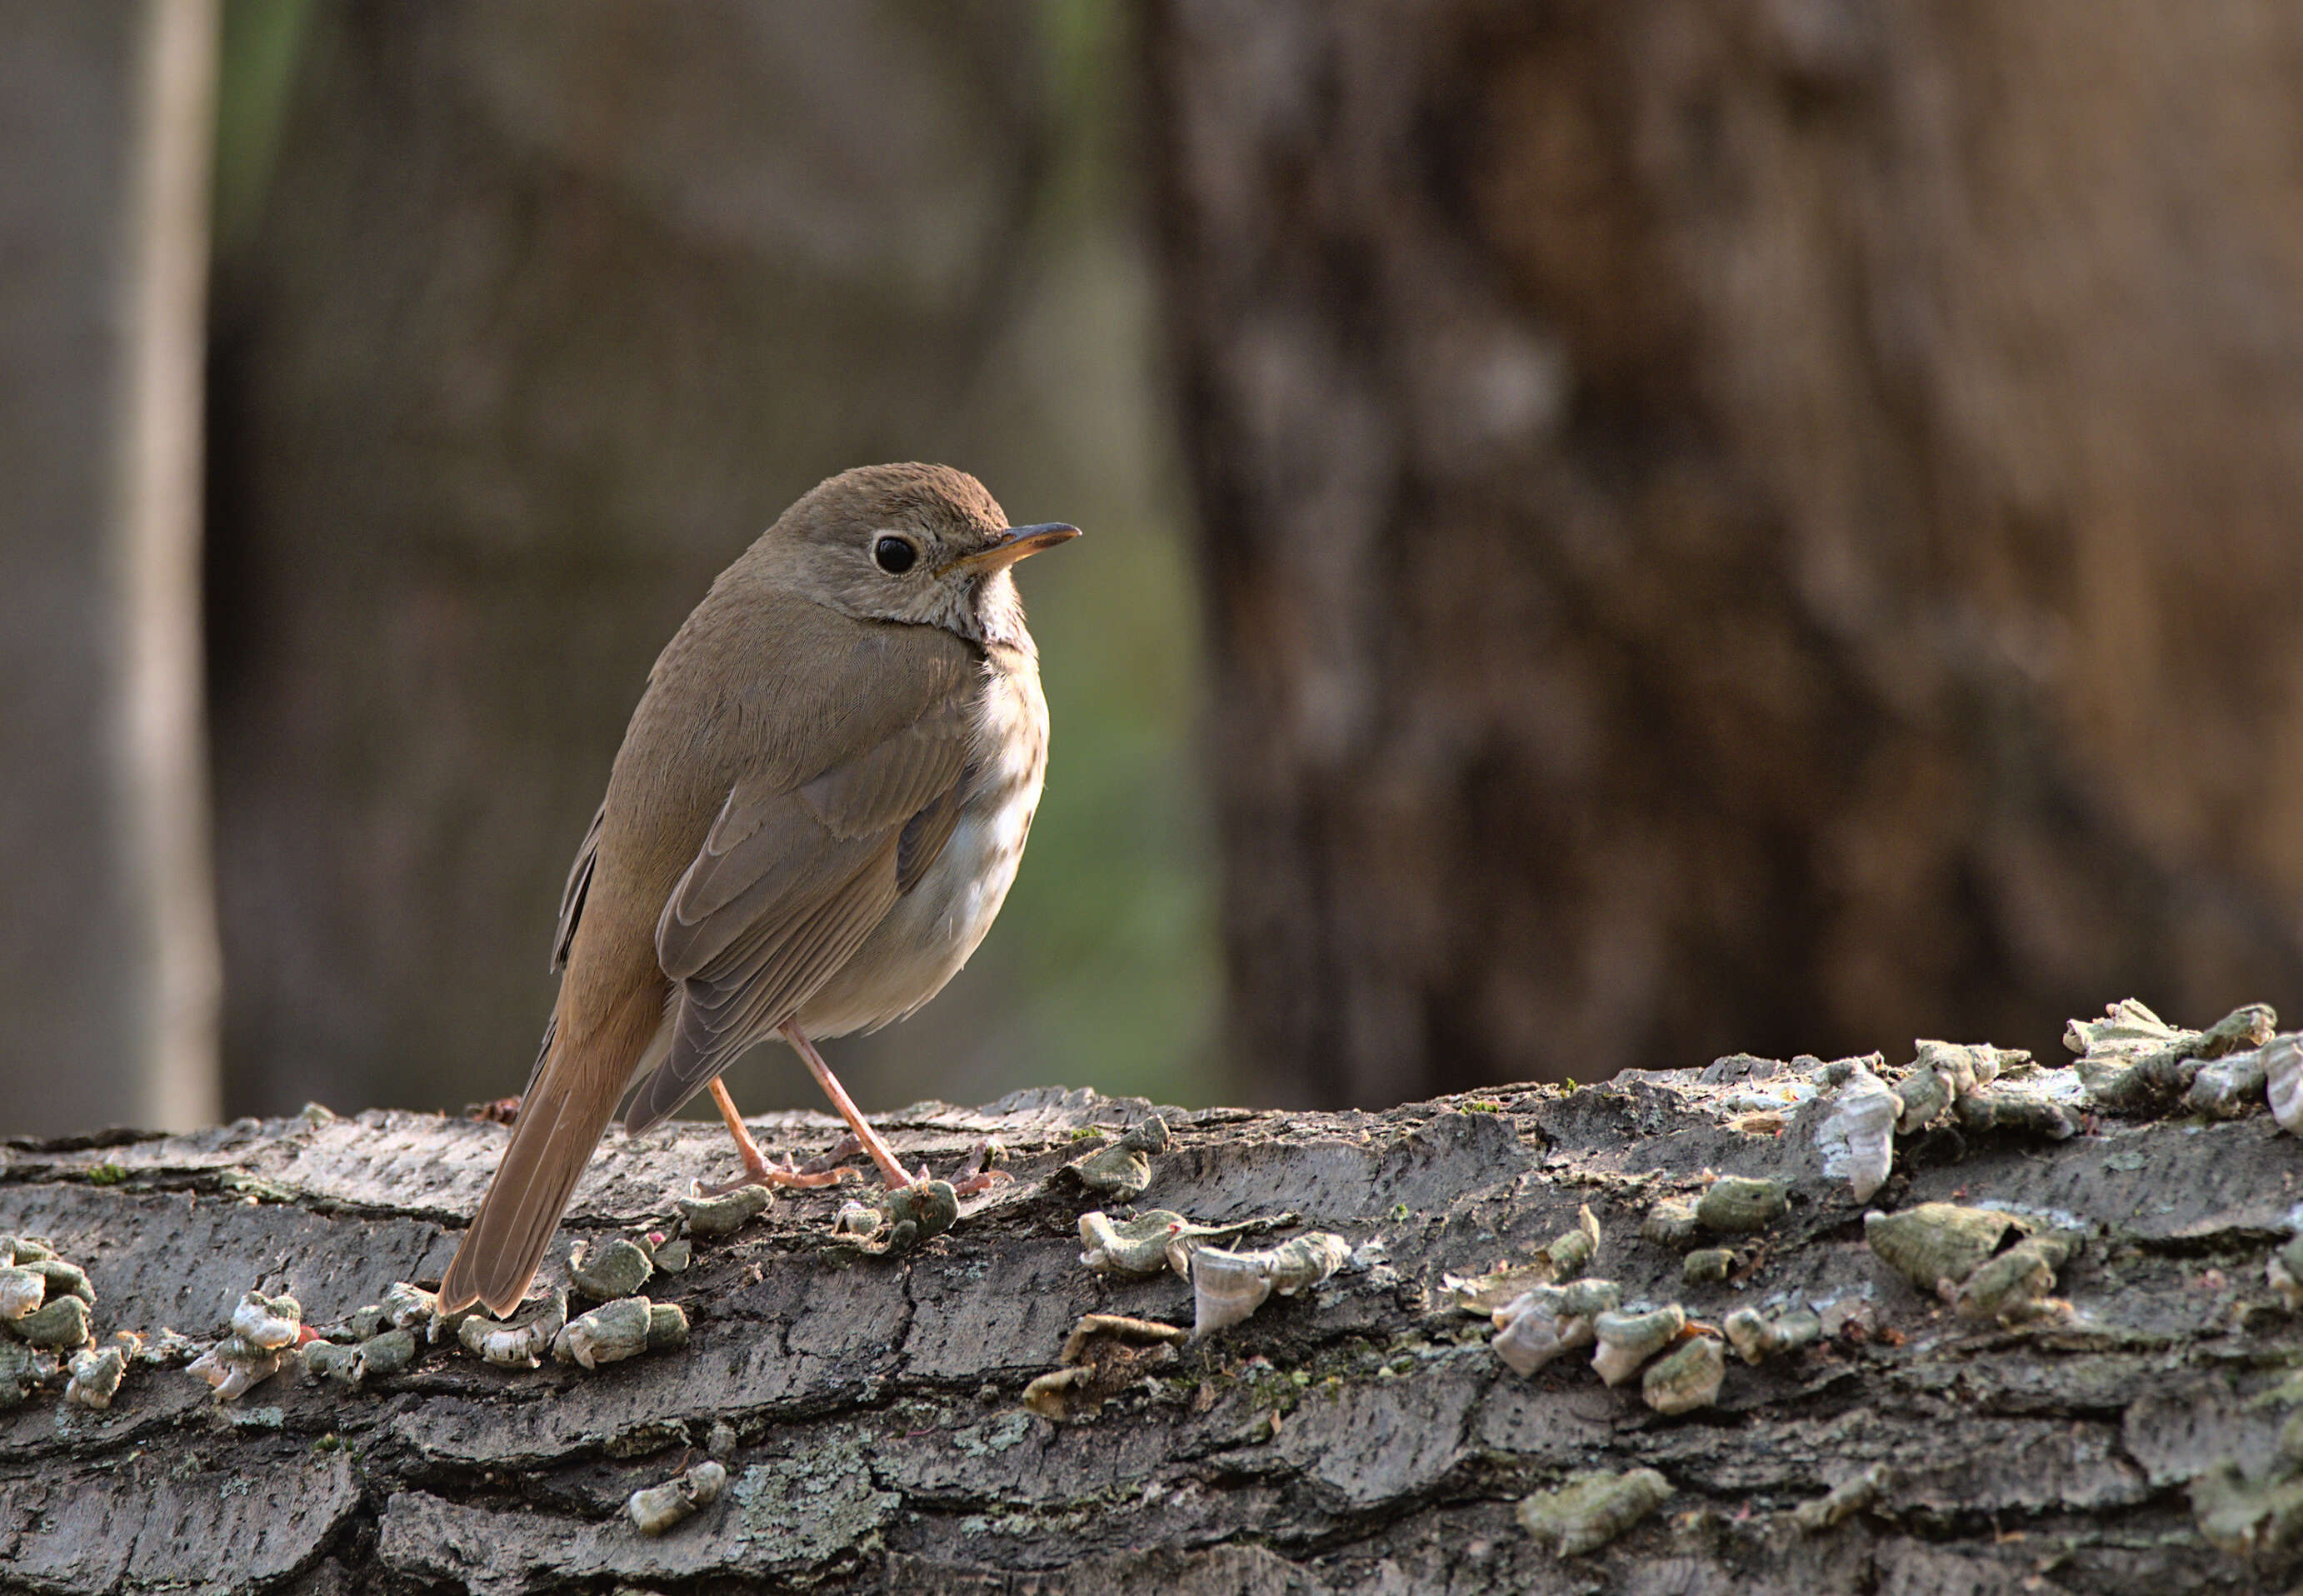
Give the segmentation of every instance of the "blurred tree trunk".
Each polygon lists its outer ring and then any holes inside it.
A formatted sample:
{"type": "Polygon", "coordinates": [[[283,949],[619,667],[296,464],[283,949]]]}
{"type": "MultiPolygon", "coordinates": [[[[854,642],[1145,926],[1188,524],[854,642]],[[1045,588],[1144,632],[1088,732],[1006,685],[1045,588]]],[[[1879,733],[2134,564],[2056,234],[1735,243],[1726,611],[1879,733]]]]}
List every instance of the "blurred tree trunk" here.
{"type": "Polygon", "coordinates": [[[215,18],[213,0],[116,0],[71,5],[0,0],[0,871],[10,911],[0,916],[0,1130],[52,1132],[122,1122],[181,1129],[216,1113],[215,932],[209,869],[198,635],[199,379],[207,256],[206,210],[215,18]]]}
{"type": "Polygon", "coordinates": [[[222,265],[217,317],[214,638],[228,1084],[235,1109],[288,1110],[305,1100],[446,1104],[517,1089],[552,999],[545,965],[556,897],[653,657],[715,574],[795,497],[832,469],[930,449],[937,423],[967,408],[983,347],[1015,292],[1014,251],[1040,162],[1029,8],[589,4],[460,8],[361,4],[316,8],[258,219],[222,265]]]}
{"type": "Polygon", "coordinates": [[[1830,0],[1378,6],[1152,0],[1146,41],[1173,348],[1203,522],[1217,671],[1215,750],[1237,1042],[1272,1099],[1380,1104],[1484,1080],[1691,1062],[1728,1047],[1855,1051],[1943,1033],[2051,1046],[2059,1021],[2125,989],[2187,1014],[2303,996],[2303,635],[2290,616],[2303,577],[2303,17],[2284,5],[1832,4],[1830,0]]]}

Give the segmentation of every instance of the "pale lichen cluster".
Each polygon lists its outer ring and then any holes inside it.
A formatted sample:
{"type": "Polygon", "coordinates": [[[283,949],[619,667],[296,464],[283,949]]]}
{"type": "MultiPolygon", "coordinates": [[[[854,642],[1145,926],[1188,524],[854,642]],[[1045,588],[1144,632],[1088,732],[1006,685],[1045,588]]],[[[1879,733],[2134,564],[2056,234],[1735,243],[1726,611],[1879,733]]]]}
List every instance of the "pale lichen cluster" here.
{"type": "Polygon", "coordinates": [[[53,1245],[38,1238],[0,1235],[0,1409],[19,1405],[38,1391],[60,1390],[65,1406],[97,1411],[108,1410],[132,1364],[177,1361],[183,1340],[164,1331],[156,1347],[148,1346],[147,1338],[123,1330],[99,1346],[91,1323],[97,1296],[84,1270],[59,1256],[53,1245]]]}
{"type": "MultiPolygon", "coordinates": [[[[1539,1249],[1534,1261],[1474,1277],[1447,1276],[1442,1286],[1456,1310],[1488,1317],[1496,1329],[1489,1347],[1517,1373],[1530,1376],[1565,1353],[1591,1347],[1590,1366],[1607,1386],[1618,1386],[1639,1375],[1646,1406],[1668,1416],[1716,1404],[1726,1365],[1718,1328],[1691,1319],[1681,1304],[1624,1307],[1621,1286],[1612,1280],[1589,1276],[1563,1281],[1551,1278],[1562,1266],[1582,1267],[1596,1257],[1602,1241],[1599,1227],[1587,1205],[1579,1210],[1576,1225],[1539,1249]],[[1495,1300],[1508,1288],[1526,1288],[1497,1306],[1495,1300]]],[[[1652,1213],[1647,1231],[1679,1241],[1707,1229],[1745,1234],[1782,1214],[1786,1197],[1780,1182],[1728,1177],[1717,1180],[1698,1199],[1664,1198],[1660,1221],[1652,1213]]]]}
{"type": "MultiPolygon", "coordinates": [[[[1323,1284],[1349,1264],[1373,1270],[1384,1249],[1379,1239],[1357,1249],[1339,1235],[1312,1231],[1261,1249],[1215,1246],[1246,1232],[1280,1229],[1297,1222],[1295,1214],[1284,1214],[1221,1225],[1199,1224],[1173,1210],[1152,1209],[1117,1221],[1098,1208],[1080,1214],[1081,1263],[1099,1274],[1142,1277],[1170,1272],[1191,1285],[1194,1306],[1192,1329],[1121,1315],[1087,1314],[1074,1325],[1056,1368],[1033,1380],[1024,1393],[1026,1410],[1056,1419],[1093,1416],[1111,1395],[1175,1359],[1179,1346],[1244,1322],[1274,1296],[1298,1297],[1323,1284]]],[[[1169,1146],[1169,1132],[1161,1116],[1151,1115],[1101,1148],[1064,1166],[1081,1186],[1127,1201],[1141,1194],[1152,1181],[1151,1158],[1169,1146]]]]}

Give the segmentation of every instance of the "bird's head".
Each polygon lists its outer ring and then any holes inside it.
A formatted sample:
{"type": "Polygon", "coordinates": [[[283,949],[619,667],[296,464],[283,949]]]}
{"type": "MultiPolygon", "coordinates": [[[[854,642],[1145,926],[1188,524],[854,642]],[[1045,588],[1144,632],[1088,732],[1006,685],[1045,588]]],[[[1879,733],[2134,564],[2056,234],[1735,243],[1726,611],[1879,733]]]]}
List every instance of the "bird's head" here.
{"type": "Polygon", "coordinates": [[[898,464],[855,468],[830,478],[797,501],[762,541],[762,554],[803,595],[858,618],[941,626],[977,643],[1030,646],[1010,570],[1022,559],[1080,535],[1077,527],[1054,523],[1013,527],[988,491],[970,475],[940,465],[898,464]]]}

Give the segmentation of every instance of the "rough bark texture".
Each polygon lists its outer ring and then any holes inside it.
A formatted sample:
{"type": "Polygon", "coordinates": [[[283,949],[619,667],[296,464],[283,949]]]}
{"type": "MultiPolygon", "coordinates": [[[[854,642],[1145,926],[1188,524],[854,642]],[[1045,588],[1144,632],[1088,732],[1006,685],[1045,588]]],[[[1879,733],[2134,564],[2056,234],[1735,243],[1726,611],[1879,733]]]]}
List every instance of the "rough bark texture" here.
{"type": "MultiPolygon", "coordinates": [[[[2194,1529],[2186,1482],[2226,1462],[2262,1474],[2294,1391],[2258,1403],[2303,1354],[2303,1323],[2269,1304],[2261,1268],[2295,1197],[2297,1152],[2267,1121],[2113,1123],[2051,1147],[1929,1141],[1877,1200],[1992,1199],[2054,1213],[2093,1233],[2062,1280],[2076,1319],[2021,1334],[1961,1326],[1874,1260],[1844,1186],[1822,1179],[1804,1138],[1732,1129],[1724,1088],[1686,1072],[1408,1106],[1382,1115],[1180,1112],[1142,1201],[1211,1222],[1286,1213],[1389,1255],[1190,1348],[1092,1417],[1053,1423],[1018,1406],[1084,1311],[1190,1320],[1188,1293],[1171,1277],[1115,1282],[1081,1266],[1075,1220],[1095,1201],[1064,1171],[1084,1127],[1140,1121],[1146,1104],[1051,1090],[973,1112],[925,1104],[890,1119],[900,1150],[945,1169],[987,1133],[1008,1144],[1017,1180],[967,1205],[957,1228],[907,1258],[860,1260],[829,1247],[830,1191],[788,1201],[656,1288],[695,1321],[693,1344],[600,1370],[502,1371],[443,1349],[356,1394],[285,1373],[224,1408],[184,1373],[137,1368],[108,1415],[34,1403],[0,1417],[0,1588],[28,1591],[699,1592],[816,1583],[855,1591],[1158,1592],[1670,1590],[2176,1592],[2270,1588],[2303,1566],[2214,1551],[2194,1529]],[[1878,1331],[1729,1374],[1717,1407],[1664,1419],[1570,1357],[1526,1379],[1498,1365],[1478,1323],[1439,1307],[1440,1274],[1527,1256],[1589,1204],[1606,1231],[1594,1270],[1709,1320],[1775,1292],[1867,1299],[1878,1331]],[[1637,1239],[1653,1197],[1693,1189],[1705,1169],[1791,1179],[1794,1200],[1743,1284],[1683,1288],[1678,1255],[1637,1239]],[[1515,1527],[1512,1500],[1580,1468],[1645,1466],[1674,1487],[1664,1510],[1598,1553],[1559,1561],[1515,1527]],[[735,1430],[727,1495],[660,1541],[640,1539],[618,1513],[626,1495],[696,1459],[716,1421],[735,1430]],[[1820,1534],[1799,1534],[1787,1510],[1877,1462],[1893,1471],[1878,1507],[1820,1534]]],[[[44,1233],[94,1277],[98,1323],[215,1335],[241,1289],[293,1290],[320,1322],[441,1269],[503,1138],[496,1127],[381,1111],[346,1120],[249,1121],[174,1139],[13,1146],[0,1189],[0,1230],[44,1233]]],[[[570,1230],[592,1237],[668,1220],[672,1190],[730,1162],[723,1142],[693,1126],[615,1145],[580,1189],[570,1230]]],[[[768,1126],[805,1150],[830,1142],[824,1121],[791,1115],[768,1126]]]]}
{"type": "Polygon", "coordinates": [[[207,252],[206,206],[215,0],[114,0],[64,7],[9,0],[0,13],[0,871],[10,909],[0,916],[0,1067],[11,1128],[55,1133],[113,1118],[183,1128],[216,1117],[216,946],[209,877],[198,619],[199,375],[207,252]]]}
{"type": "Polygon", "coordinates": [[[2303,981],[2303,634],[2264,609],[2303,585],[2292,509],[2303,491],[2303,181],[2295,95],[2303,21],[2271,0],[2195,13],[2145,4],[1464,0],[1413,7],[1152,0],[1148,44],[1172,330],[1211,589],[1216,753],[1237,1042],[1272,1101],[1378,1103],[1494,1079],[1607,1074],[1742,1045],[1865,1046],[1872,1035],[1946,1026],[2045,1046],[2043,1017],[2148,979],[2172,1005],[2219,1011],[2253,993],[2291,1003],[2303,981]]]}

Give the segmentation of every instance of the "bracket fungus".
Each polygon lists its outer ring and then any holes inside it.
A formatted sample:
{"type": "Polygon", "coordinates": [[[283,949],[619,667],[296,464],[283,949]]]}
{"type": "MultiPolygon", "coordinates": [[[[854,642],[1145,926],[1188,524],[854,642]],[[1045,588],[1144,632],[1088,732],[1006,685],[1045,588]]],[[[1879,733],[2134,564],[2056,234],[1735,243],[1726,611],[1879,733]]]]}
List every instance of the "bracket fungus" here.
{"type": "Polygon", "coordinates": [[[129,1349],[116,1343],[98,1348],[87,1348],[74,1354],[69,1364],[69,1380],[64,1395],[66,1403],[98,1411],[108,1410],[126,1373],[129,1349]]]}
{"type": "Polygon", "coordinates": [[[595,1247],[579,1240],[571,1247],[568,1265],[569,1281],[577,1292],[602,1303],[635,1296],[647,1284],[655,1269],[648,1251],[628,1239],[618,1237],[595,1247]]]}
{"type": "Polygon", "coordinates": [[[54,1351],[66,1351],[89,1344],[93,1340],[89,1302],[77,1295],[66,1295],[48,1300],[42,1307],[8,1323],[8,1329],[29,1346],[54,1351]]]}
{"type": "Polygon", "coordinates": [[[1605,1312],[1594,1316],[1591,1328],[1598,1345],[1590,1362],[1606,1385],[1613,1386],[1622,1383],[1682,1333],[1687,1325],[1683,1308],[1675,1304],[1641,1313],[1605,1312]]]}
{"type": "Polygon", "coordinates": [[[554,1290],[516,1319],[502,1323],[477,1315],[463,1319],[457,1336],[465,1349],[500,1367],[537,1368],[567,1321],[567,1298],[564,1290],[554,1290]]]}
{"type": "Polygon", "coordinates": [[[1565,1284],[1537,1286],[1491,1315],[1497,1331],[1489,1343],[1498,1357],[1522,1376],[1531,1374],[1561,1353],[1591,1344],[1594,1339],[1592,1321],[1598,1315],[1615,1311],[1621,1305],[1621,1288],[1612,1281],[1589,1278],[1565,1284]]]}
{"type": "Polygon", "coordinates": [[[627,1499],[626,1512],[637,1531],[649,1537],[661,1536],[718,1499],[726,1487],[729,1477],[724,1465],[708,1458],[689,1466],[682,1474],[663,1484],[637,1491],[627,1499]]]}
{"type": "Polygon", "coordinates": [[[1768,1358],[1818,1341],[1822,1334],[1822,1318],[1813,1311],[1801,1307],[1789,1309],[1771,1318],[1752,1308],[1741,1308],[1728,1315],[1722,1323],[1722,1331],[1729,1343],[1747,1364],[1758,1365],[1768,1358]]]}
{"type": "Polygon", "coordinates": [[[1694,1207],[1698,1223],[1705,1230],[1725,1233],[1747,1233],[1762,1230],[1784,1214],[1788,1205],[1787,1188],[1783,1181],[1736,1176],[1724,1176],[1715,1180],[1698,1200],[1694,1207]]]}
{"type": "Polygon", "coordinates": [[[1082,1184],[1124,1202],[1131,1201],[1150,1186],[1150,1155],[1166,1152],[1170,1138],[1164,1118],[1155,1113],[1125,1132],[1112,1144],[1073,1162],[1068,1167],[1082,1184]]]}
{"type": "Polygon", "coordinates": [[[774,1200],[767,1188],[752,1184],[716,1197],[696,1195],[675,1199],[675,1203],[691,1235],[717,1238],[730,1235],[751,1219],[764,1212],[774,1200]]]}
{"type": "Polygon", "coordinates": [[[245,1293],[232,1313],[230,1323],[232,1333],[251,1348],[273,1352],[296,1344],[301,1338],[302,1328],[301,1306],[293,1296],[284,1295],[268,1298],[252,1289],[245,1293]]]}
{"type": "Polygon", "coordinates": [[[1559,1488],[1523,1499],[1515,1514],[1525,1532],[1555,1548],[1560,1558],[1577,1556],[1607,1545],[1655,1511],[1673,1492],[1668,1481],[1655,1469],[1643,1468],[1623,1473],[1590,1472],[1575,1474],[1559,1488]]]}
{"type": "Polygon", "coordinates": [[[1847,1180],[1855,1201],[1868,1201],[1885,1181],[1893,1167],[1894,1130],[1906,1108],[1904,1098],[1861,1064],[1849,1064],[1844,1078],[1816,1123],[1815,1141],[1826,1175],[1847,1180]]]}
{"type": "Polygon", "coordinates": [[[1652,1410],[1669,1415],[1688,1412],[1715,1403],[1725,1375],[1725,1357],[1720,1341],[1711,1335],[1699,1334],[1688,1338],[1671,1352],[1649,1365],[1642,1377],[1642,1398],[1652,1410]]]}
{"type": "Polygon", "coordinates": [[[2290,1034],[2276,1037],[2262,1050],[2266,1079],[2266,1096],[2273,1116],[2282,1130],[2294,1135],[2303,1135],[2303,1035],[2290,1034]]]}
{"type": "Polygon", "coordinates": [[[2276,1012],[2261,1004],[2243,1005],[2202,1032],[2172,1026],[2132,997],[2111,1005],[2102,1020],[2069,1021],[2064,1044],[2079,1056],[2074,1066],[2091,1096],[2113,1108],[2151,1108],[2188,1091],[2203,1063],[2238,1051],[2262,1047],[2276,1032],[2276,1012]]]}
{"type": "Polygon", "coordinates": [[[645,1297],[633,1296],[612,1301],[568,1323],[555,1333],[550,1348],[555,1362],[578,1365],[587,1370],[650,1351],[685,1346],[689,1330],[684,1309],[674,1304],[653,1304],[645,1297]]]}
{"type": "Polygon", "coordinates": [[[1834,1526],[1857,1513],[1869,1509],[1887,1488],[1890,1474],[1885,1465],[1874,1463],[1859,1474],[1838,1484],[1823,1496],[1800,1504],[1792,1513],[1793,1524],[1801,1533],[1812,1534],[1834,1526]]]}
{"type": "Polygon", "coordinates": [[[1723,1282],[1727,1279],[1737,1264],[1738,1256],[1734,1250],[1726,1248],[1703,1248],[1690,1252],[1683,1257],[1681,1273],[1683,1284],[1695,1285],[1723,1282]]]}
{"type": "Polygon", "coordinates": [[[2029,1224],[2012,1214],[1943,1203],[1928,1203],[1892,1214],[1874,1211],[1865,1216],[1865,1237],[1873,1252],[1921,1291],[1934,1296],[1946,1281],[1954,1287],[1998,1250],[2010,1231],[2029,1231],[2029,1224]]]}
{"type": "Polygon", "coordinates": [[[1238,1234],[1259,1225],[1254,1220],[1220,1226],[1196,1225],[1170,1209],[1150,1209],[1126,1221],[1115,1222],[1099,1209],[1082,1214],[1077,1223],[1084,1248],[1080,1262],[1094,1272],[1144,1276],[1169,1269],[1183,1278],[1189,1279],[1188,1254],[1198,1245],[1238,1234]]]}
{"type": "Polygon", "coordinates": [[[1194,1297],[1194,1340],[1250,1317],[1273,1292],[1290,1297],[1328,1280],[1350,1256],[1350,1247],[1339,1235],[1312,1231],[1270,1249],[1242,1253],[1203,1246],[1189,1255],[1194,1297]]]}
{"type": "Polygon", "coordinates": [[[1142,1379],[1147,1371],[1174,1359],[1176,1347],[1189,1339],[1189,1333],[1179,1327],[1129,1316],[1090,1314],[1077,1320],[1059,1355],[1059,1368],[1036,1377],[1026,1386],[1021,1401],[1025,1409],[1041,1416],[1058,1420],[1094,1415],[1112,1395],[1142,1379]]]}
{"type": "Polygon", "coordinates": [[[232,1401],[277,1372],[290,1356],[285,1348],[257,1348],[235,1335],[228,1336],[188,1365],[186,1371],[211,1385],[218,1402],[232,1401]]]}
{"type": "Polygon", "coordinates": [[[887,1256],[903,1253],[950,1229],[958,1217],[957,1196],[951,1183],[941,1180],[930,1180],[878,1193],[870,1204],[845,1205],[835,1224],[834,1240],[871,1256],[887,1256]]]}
{"type": "Polygon", "coordinates": [[[1461,1312],[1480,1315],[1490,1315],[1535,1289],[1574,1275],[1594,1258],[1601,1240],[1600,1227],[1588,1205],[1579,1208],[1576,1224],[1542,1246],[1528,1263],[1508,1265],[1478,1275],[1443,1274],[1442,1288],[1449,1306],[1461,1312]]]}
{"type": "Polygon", "coordinates": [[[1666,1197],[1658,1200],[1642,1221],[1641,1232],[1643,1239],[1659,1246],[1683,1247],[1697,1237],[1699,1227],[1695,1204],[1691,1198],[1666,1197]]]}

